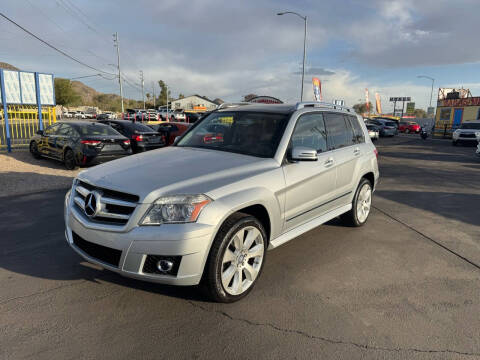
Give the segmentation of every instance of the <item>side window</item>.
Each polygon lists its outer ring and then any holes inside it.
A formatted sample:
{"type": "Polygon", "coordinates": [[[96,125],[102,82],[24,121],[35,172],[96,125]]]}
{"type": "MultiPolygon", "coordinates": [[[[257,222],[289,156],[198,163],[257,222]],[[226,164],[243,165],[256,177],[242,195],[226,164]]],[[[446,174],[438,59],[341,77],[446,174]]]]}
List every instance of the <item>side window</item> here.
{"type": "Polygon", "coordinates": [[[60,135],[67,137],[72,137],[74,134],[73,130],[71,126],[66,124],[62,124],[60,130],[58,130],[57,134],[60,135]]]}
{"type": "Polygon", "coordinates": [[[59,123],[57,123],[52,125],[47,128],[46,129],[44,133],[46,134],[44,135],[55,135],[59,128],[61,124],[59,123]]]}
{"type": "Polygon", "coordinates": [[[349,146],[354,144],[353,131],[349,123],[347,127],[346,120],[342,114],[336,113],[326,113],[325,123],[327,131],[329,150],[338,149],[344,147],[349,146]]]}
{"type": "Polygon", "coordinates": [[[365,142],[365,138],[363,130],[358,120],[355,116],[348,116],[352,125],[356,143],[363,143],[365,142]]]}
{"type": "Polygon", "coordinates": [[[301,146],[315,149],[319,152],[327,151],[327,141],[324,121],[323,118],[323,114],[319,113],[311,113],[301,116],[298,120],[295,129],[292,135],[291,142],[291,147],[301,146]]]}

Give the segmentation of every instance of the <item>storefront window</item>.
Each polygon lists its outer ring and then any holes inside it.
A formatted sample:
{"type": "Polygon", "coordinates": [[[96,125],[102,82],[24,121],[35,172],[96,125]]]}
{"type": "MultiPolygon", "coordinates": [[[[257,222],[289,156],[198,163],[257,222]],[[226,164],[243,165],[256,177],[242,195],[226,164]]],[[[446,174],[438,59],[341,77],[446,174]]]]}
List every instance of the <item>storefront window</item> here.
{"type": "Polygon", "coordinates": [[[451,114],[451,108],[443,108],[445,109],[441,109],[440,116],[440,120],[450,120],[451,114]]]}

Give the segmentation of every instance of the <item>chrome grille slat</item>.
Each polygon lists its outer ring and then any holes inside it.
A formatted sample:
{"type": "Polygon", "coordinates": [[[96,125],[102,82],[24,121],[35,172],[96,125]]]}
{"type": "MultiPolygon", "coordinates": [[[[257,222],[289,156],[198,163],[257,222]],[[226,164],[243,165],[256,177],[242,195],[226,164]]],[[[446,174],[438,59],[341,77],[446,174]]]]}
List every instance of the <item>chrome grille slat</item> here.
{"type": "Polygon", "coordinates": [[[97,216],[98,217],[103,217],[115,219],[119,219],[128,220],[130,217],[130,215],[118,214],[108,212],[104,211],[100,211],[97,216]]]}
{"type": "Polygon", "coordinates": [[[107,197],[102,197],[101,200],[102,203],[128,207],[136,207],[137,204],[135,203],[130,202],[107,197]]]}
{"type": "Polygon", "coordinates": [[[79,185],[77,185],[76,188],[75,188],[78,193],[84,197],[86,197],[90,192],[89,190],[79,185]]]}
{"type": "Polygon", "coordinates": [[[83,211],[84,209],[84,200],[81,198],[77,196],[74,197],[74,201],[83,211]]]}

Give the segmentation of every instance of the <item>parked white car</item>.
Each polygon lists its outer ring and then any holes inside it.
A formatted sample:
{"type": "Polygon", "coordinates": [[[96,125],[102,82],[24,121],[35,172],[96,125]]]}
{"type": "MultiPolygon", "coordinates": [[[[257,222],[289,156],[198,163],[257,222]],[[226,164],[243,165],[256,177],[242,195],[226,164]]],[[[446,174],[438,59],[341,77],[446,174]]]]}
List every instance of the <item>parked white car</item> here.
{"type": "MultiPolygon", "coordinates": [[[[64,205],[65,233],[68,244],[88,261],[125,276],[158,283],[177,285],[195,285],[202,282],[215,301],[232,302],[240,299],[250,292],[260,275],[266,260],[266,251],[277,247],[338,216],[351,226],[361,226],[366,223],[371,209],[372,195],[379,177],[376,150],[360,117],[351,109],[327,103],[308,102],[294,104],[259,104],[220,108],[212,112],[181,136],[174,146],[121,159],[87,169],[78,175],[66,196],[64,205]]],[[[300,246],[292,256],[301,256],[300,246]]],[[[313,251],[305,246],[303,252],[313,251]]]]}
{"type": "Polygon", "coordinates": [[[378,127],[374,125],[366,124],[366,125],[368,132],[369,135],[373,142],[379,139],[380,134],[379,129],[378,127]]]}
{"type": "Polygon", "coordinates": [[[87,118],[87,114],[81,111],[77,111],[74,115],[75,118],[81,119],[85,119],[87,118]]]}
{"type": "Polygon", "coordinates": [[[456,145],[460,143],[472,144],[477,141],[476,134],[480,129],[480,121],[466,121],[461,124],[459,128],[454,131],[452,135],[452,145],[456,145]]]}

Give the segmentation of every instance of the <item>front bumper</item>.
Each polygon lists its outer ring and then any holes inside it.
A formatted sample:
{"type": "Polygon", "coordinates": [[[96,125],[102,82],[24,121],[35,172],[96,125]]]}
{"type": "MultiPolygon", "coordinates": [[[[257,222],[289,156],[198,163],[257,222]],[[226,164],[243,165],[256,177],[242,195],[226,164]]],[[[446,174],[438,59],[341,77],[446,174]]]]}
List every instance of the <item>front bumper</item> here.
{"type": "Polygon", "coordinates": [[[87,261],[117,273],[123,276],[158,283],[176,285],[195,285],[199,283],[203,273],[203,269],[214,232],[214,226],[196,223],[182,224],[169,224],[158,226],[136,226],[123,232],[115,231],[101,230],[96,226],[90,226],[85,221],[85,217],[74,207],[70,207],[68,194],[65,201],[65,221],[66,227],[65,234],[68,244],[87,261]],[[159,274],[144,273],[144,265],[148,255],[173,256],[181,256],[178,272],[176,276],[159,274]],[[88,254],[74,243],[74,232],[79,237],[88,242],[122,252],[117,266],[102,261],[95,257],[88,254]]]}

